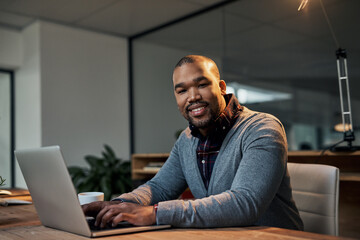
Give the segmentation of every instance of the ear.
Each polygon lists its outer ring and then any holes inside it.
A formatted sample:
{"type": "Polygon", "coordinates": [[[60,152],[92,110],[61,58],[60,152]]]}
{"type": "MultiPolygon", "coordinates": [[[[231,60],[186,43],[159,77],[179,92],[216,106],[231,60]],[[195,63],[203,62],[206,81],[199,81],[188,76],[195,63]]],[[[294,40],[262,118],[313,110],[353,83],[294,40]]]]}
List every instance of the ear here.
{"type": "Polygon", "coordinates": [[[222,95],[226,95],[226,84],[224,80],[220,80],[219,83],[219,85],[221,92],[222,95]]]}

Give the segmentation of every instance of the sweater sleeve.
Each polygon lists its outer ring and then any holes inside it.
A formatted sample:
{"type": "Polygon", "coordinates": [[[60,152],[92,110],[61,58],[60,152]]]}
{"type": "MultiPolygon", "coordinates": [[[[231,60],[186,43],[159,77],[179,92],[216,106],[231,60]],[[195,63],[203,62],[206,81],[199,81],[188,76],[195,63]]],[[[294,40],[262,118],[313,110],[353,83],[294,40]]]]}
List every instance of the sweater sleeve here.
{"type": "Polygon", "coordinates": [[[272,118],[265,118],[254,121],[248,125],[241,138],[234,139],[242,152],[242,157],[230,189],[215,195],[200,199],[188,201],[177,200],[161,202],[159,204],[157,214],[157,224],[170,224],[176,227],[216,227],[253,225],[267,209],[273,200],[278,190],[285,173],[287,153],[287,147],[285,134],[281,124],[276,120],[272,118]]]}
{"type": "Polygon", "coordinates": [[[152,205],[162,201],[177,199],[180,195],[186,189],[187,185],[181,166],[178,153],[178,144],[176,143],[173,148],[168,159],[158,173],[151,180],[132,191],[132,192],[121,195],[114,200],[120,199],[126,202],[132,202],[137,203],[141,205],[152,205]]]}

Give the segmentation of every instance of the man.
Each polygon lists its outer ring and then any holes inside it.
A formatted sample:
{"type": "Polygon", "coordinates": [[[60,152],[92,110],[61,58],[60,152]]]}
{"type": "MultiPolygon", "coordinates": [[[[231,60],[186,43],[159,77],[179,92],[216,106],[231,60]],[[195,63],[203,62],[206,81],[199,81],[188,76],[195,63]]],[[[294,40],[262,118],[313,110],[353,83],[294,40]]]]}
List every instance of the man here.
{"type": "Polygon", "coordinates": [[[107,224],[115,225],[121,221],[127,221],[136,225],[170,224],[176,227],[217,227],[258,225],[273,226],[294,229],[304,229],[292,196],[289,176],[287,172],[287,146],[285,132],[279,120],[269,114],[254,112],[240,105],[233,94],[226,95],[226,84],[220,78],[217,66],[210,58],[190,54],[179,61],[173,73],[173,82],[176,101],[181,114],[189,121],[189,126],[180,136],[175,144],[167,161],[155,177],[130,193],[124,194],[110,202],[96,202],[82,207],[86,215],[96,216],[96,225],[103,227],[107,224]],[[176,199],[188,186],[196,199],[185,201],[176,199]]]}

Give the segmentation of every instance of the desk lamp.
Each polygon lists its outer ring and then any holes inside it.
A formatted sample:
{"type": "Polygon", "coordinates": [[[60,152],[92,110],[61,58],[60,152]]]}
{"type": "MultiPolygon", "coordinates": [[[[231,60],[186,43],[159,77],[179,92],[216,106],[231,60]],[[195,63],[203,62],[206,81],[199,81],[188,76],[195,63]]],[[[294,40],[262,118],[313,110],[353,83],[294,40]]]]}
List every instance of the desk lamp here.
{"type": "MultiPolygon", "coordinates": [[[[319,0],[320,4],[334,41],[339,50],[336,50],[337,66],[340,96],[340,100],[342,116],[342,123],[344,135],[344,139],[341,141],[323,150],[323,152],[329,149],[332,151],[353,151],[360,150],[360,146],[353,146],[352,143],[355,139],[353,128],[351,109],[351,105],[350,96],[348,76],[347,65],[347,57],[346,50],[339,47],[339,42],[338,42],[334,31],[331,24],[324,6],[322,0],[319,0]],[[347,146],[336,146],[338,145],[347,141],[347,146]],[[346,96],[343,95],[345,90],[346,96]],[[343,86],[346,88],[343,90],[343,86]]],[[[303,10],[307,4],[309,0],[302,0],[298,10],[299,11],[303,10]]]]}
{"type": "Polygon", "coordinates": [[[347,63],[347,55],[345,49],[340,48],[336,51],[337,63],[338,79],[339,83],[340,101],[341,107],[342,123],[344,135],[344,139],[336,144],[330,147],[330,151],[353,151],[360,150],[360,146],[353,146],[351,142],[355,141],[355,137],[353,129],[351,106],[349,86],[348,78],[347,63]],[[339,144],[347,141],[347,146],[336,146],[339,144]],[[343,91],[343,85],[346,88],[343,91]],[[346,96],[343,95],[345,90],[346,96]]]}

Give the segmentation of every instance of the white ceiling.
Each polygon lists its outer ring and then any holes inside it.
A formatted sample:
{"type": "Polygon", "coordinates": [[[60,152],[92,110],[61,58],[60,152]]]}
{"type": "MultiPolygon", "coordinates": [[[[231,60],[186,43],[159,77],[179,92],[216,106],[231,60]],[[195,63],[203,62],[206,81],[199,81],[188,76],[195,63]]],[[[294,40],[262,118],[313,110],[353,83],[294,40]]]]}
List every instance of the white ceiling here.
{"type": "Polygon", "coordinates": [[[130,36],[144,31],[188,14],[197,11],[215,3],[222,1],[220,0],[0,0],[0,25],[18,29],[21,29],[37,19],[41,19],[60,23],[77,27],[80,27],[123,36],[130,36]]]}
{"type": "MultiPolygon", "coordinates": [[[[309,0],[308,6],[301,12],[296,11],[301,0],[240,0],[213,11],[209,12],[144,36],[142,40],[150,41],[159,44],[222,58],[226,80],[243,81],[275,82],[282,84],[329,92],[337,94],[337,84],[332,82],[337,80],[335,51],[337,47],[333,39],[320,4],[320,0],[309,0]]],[[[67,25],[125,37],[129,37],[143,32],[223,1],[219,0],[0,0],[0,26],[17,29],[21,29],[38,19],[45,20],[67,25]]],[[[360,0],[322,0],[340,46],[347,49],[350,84],[351,89],[360,89],[360,28],[360,0]]],[[[352,90],[352,97],[360,98],[360,91],[352,90]]]]}

